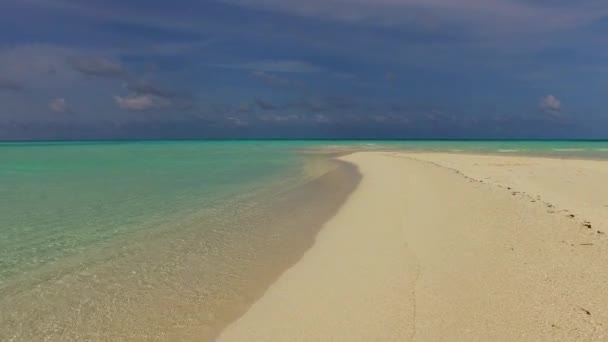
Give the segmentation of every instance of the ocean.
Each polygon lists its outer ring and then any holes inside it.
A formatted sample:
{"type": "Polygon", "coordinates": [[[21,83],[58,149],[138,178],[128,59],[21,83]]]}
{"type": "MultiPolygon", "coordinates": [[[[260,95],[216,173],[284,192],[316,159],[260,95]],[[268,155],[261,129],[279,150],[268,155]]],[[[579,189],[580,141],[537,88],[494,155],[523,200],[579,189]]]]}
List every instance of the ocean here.
{"type": "Polygon", "coordinates": [[[283,271],[298,259],[314,241],[315,234],[336,211],[360,180],[354,167],[333,160],[333,156],[353,150],[395,149],[401,150],[542,155],[569,158],[608,158],[608,142],[602,141],[143,141],[139,142],[46,142],[0,143],[0,341],[145,340],[208,340],[245,311],[283,271]]]}

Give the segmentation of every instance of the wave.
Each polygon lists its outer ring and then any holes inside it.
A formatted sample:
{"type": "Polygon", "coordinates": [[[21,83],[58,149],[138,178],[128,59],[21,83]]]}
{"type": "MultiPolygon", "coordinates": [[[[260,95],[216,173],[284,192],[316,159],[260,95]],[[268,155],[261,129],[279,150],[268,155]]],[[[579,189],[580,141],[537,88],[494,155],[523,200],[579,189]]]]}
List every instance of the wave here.
{"type": "Polygon", "coordinates": [[[577,152],[584,151],[587,149],[583,148],[554,148],[553,151],[560,152],[577,152]]]}

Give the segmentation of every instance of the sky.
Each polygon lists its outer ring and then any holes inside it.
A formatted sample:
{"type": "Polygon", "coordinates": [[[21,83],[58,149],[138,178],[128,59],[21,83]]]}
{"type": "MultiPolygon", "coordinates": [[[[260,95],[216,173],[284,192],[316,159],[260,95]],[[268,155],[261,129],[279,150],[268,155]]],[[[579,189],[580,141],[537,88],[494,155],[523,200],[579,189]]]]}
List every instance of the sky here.
{"type": "Polygon", "coordinates": [[[608,138],[608,2],[602,0],[126,0],[1,0],[0,11],[0,140],[66,139],[319,138],[451,138],[578,138],[589,139],[608,138]]]}

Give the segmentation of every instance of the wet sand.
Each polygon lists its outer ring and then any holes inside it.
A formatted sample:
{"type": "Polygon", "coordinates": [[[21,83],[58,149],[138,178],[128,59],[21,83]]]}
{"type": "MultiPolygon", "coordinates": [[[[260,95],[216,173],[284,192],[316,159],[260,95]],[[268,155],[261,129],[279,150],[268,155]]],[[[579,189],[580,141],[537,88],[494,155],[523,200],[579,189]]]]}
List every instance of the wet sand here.
{"type": "Polygon", "coordinates": [[[608,242],[604,229],[608,216],[607,162],[521,157],[497,157],[451,154],[410,154],[391,152],[361,152],[340,158],[357,166],[363,177],[358,187],[319,233],[314,244],[295,265],[288,269],[244,315],[222,332],[219,341],[473,341],[608,340],[608,270],[608,242]]]}

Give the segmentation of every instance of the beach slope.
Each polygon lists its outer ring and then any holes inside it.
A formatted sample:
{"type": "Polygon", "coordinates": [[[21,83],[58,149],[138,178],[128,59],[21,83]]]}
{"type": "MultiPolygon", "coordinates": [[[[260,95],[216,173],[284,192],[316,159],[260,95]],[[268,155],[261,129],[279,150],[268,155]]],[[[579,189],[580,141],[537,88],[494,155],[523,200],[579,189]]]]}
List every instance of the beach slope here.
{"type": "MultiPolygon", "coordinates": [[[[294,266],[287,270],[249,310],[221,334],[219,341],[524,341],[551,340],[608,340],[608,271],[608,245],[604,234],[598,229],[587,227],[585,216],[574,216],[541,198],[542,186],[533,189],[521,182],[515,192],[506,178],[495,182],[483,181],[496,175],[492,168],[474,171],[476,161],[458,162],[458,154],[448,161],[431,154],[421,155],[387,152],[360,152],[341,158],[356,165],[363,176],[359,186],[319,234],[314,245],[294,266]]],[[[569,166],[575,168],[588,163],[605,163],[588,168],[599,183],[608,163],[580,161],[569,166]]],[[[561,173],[563,182],[576,182],[569,168],[552,169],[554,177],[561,173]]],[[[574,209],[580,215],[593,212],[593,221],[605,219],[600,210],[574,209]]],[[[521,172],[516,178],[525,177],[526,168],[514,168],[511,173],[521,172]]],[[[587,177],[580,186],[593,186],[587,177]]],[[[596,194],[594,203],[605,197],[596,194]]]]}

